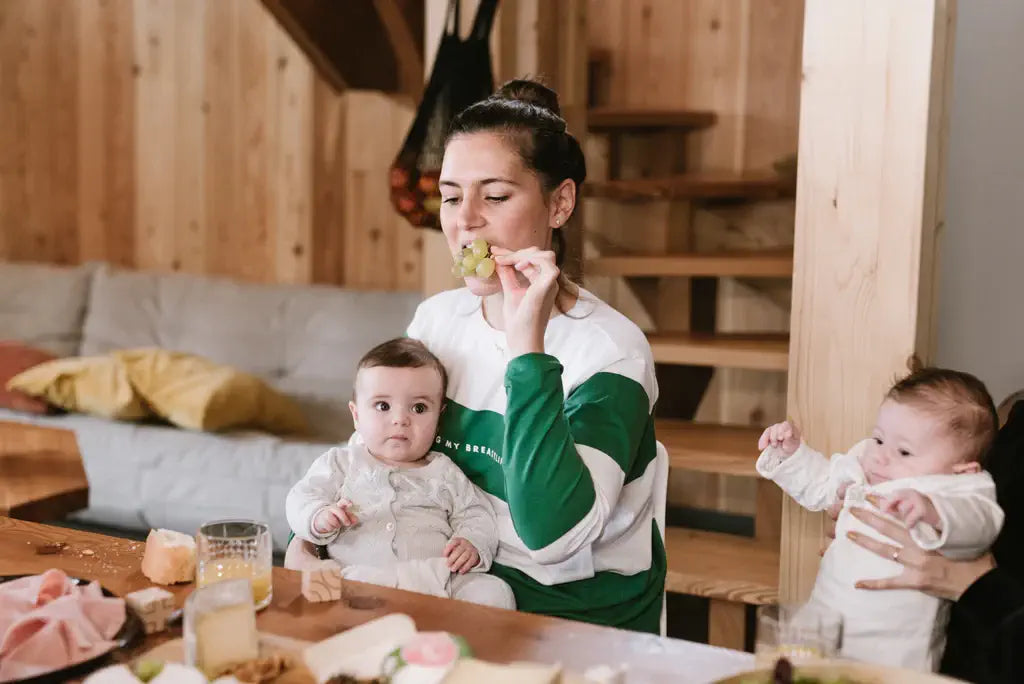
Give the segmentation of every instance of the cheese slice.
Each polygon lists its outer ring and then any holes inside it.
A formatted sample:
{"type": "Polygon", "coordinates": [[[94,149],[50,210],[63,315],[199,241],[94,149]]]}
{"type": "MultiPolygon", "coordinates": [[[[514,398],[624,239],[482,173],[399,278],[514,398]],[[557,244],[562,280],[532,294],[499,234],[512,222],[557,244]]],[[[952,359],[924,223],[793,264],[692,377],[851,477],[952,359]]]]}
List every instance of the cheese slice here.
{"type": "Polygon", "coordinates": [[[390,614],[337,634],[306,648],[303,655],[306,665],[321,682],[333,676],[342,675],[369,679],[381,675],[382,664],[389,653],[400,646],[416,633],[415,623],[409,616],[402,614],[390,614]]]}
{"type": "Polygon", "coordinates": [[[141,565],[142,573],[153,582],[166,585],[182,582],[194,581],[196,568],[196,545],[193,537],[172,530],[157,529],[151,531],[147,537],[144,555],[141,565]]]}
{"type": "Polygon", "coordinates": [[[258,635],[255,622],[255,610],[251,603],[226,606],[206,612],[197,617],[195,629],[196,665],[209,676],[215,676],[229,667],[259,657],[258,635]]]}

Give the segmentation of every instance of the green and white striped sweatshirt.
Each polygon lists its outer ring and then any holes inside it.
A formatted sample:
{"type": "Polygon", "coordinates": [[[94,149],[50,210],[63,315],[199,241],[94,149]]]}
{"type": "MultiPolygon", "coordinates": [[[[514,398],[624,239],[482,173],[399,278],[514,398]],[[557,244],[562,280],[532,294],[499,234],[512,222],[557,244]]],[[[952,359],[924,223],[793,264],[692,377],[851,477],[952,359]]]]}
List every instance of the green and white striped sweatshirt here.
{"type": "Polygon", "coordinates": [[[631,321],[585,290],[572,310],[549,321],[544,341],[546,353],[509,358],[504,332],[493,329],[483,318],[480,300],[464,288],[439,294],[421,303],[407,334],[424,342],[439,357],[449,372],[448,401],[440,423],[434,449],[447,454],[488,497],[496,513],[500,544],[491,572],[507,581],[514,590],[519,610],[656,633],[659,627],[666,567],[664,548],[654,518],[655,439],[652,414],[658,391],[650,348],[642,332],[631,321]]]}

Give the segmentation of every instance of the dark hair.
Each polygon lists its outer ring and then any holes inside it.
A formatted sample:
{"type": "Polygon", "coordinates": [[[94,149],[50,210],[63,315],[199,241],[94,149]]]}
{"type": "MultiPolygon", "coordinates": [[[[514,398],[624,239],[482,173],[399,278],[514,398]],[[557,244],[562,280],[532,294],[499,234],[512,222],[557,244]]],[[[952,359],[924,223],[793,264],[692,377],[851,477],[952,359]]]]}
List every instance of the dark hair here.
{"type": "Polygon", "coordinates": [[[896,382],[886,395],[888,399],[922,409],[944,420],[948,429],[961,441],[966,450],[964,455],[965,461],[975,461],[982,463],[996,435],[999,423],[993,399],[982,381],[968,373],[943,368],[925,367],[914,357],[910,363],[910,373],[896,382]]]}
{"type": "Polygon", "coordinates": [[[357,365],[357,372],[367,368],[377,367],[400,368],[412,368],[431,367],[435,369],[440,376],[442,385],[442,402],[446,396],[448,379],[446,371],[440,360],[420,341],[405,337],[399,337],[384,342],[374,347],[365,354],[357,365]]]}
{"type": "MultiPolygon", "coordinates": [[[[450,127],[446,144],[453,136],[484,131],[494,131],[508,137],[527,168],[537,174],[544,192],[549,194],[567,179],[574,180],[576,187],[575,202],[579,202],[580,188],[586,177],[586,165],[583,152],[577,139],[567,131],[566,121],[561,117],[557,94],[542,84],[532,80],[513,80],[505,83],[491,96],[466,108],[455,117],[450,127]]],[[[562,267],[565,257],[565,238],[561,228],[552,233],[552,249],[555,253],[557,266],[562,267]]]]}

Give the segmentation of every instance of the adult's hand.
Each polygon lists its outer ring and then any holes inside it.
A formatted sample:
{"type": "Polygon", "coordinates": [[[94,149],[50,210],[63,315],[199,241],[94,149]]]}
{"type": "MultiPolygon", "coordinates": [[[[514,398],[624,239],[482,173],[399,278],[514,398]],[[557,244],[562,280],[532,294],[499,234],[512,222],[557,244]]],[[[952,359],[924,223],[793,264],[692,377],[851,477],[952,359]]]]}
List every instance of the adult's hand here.
{"type": "Polygon", "coordinates": [[[907,528],[883,517],[878,513],[867,508],[855,508],[851,511],[858,519],[898,544],[895,546],[853,531],[848,533],[848,537],[857,544],[881,557],[895,560],[903,565],[903,570],[898,576],[857,582],[857,588],[873,590],[904,589],[918,590],[936,597],[957,600],[979,578],[996,566],[992,554],[986,554],[975,560],[956,561],[948,559],[937,552],[923,550],[913,541],[907,528]]]}
{"type": "Polygon", "coordinates": [[[558,278],[561,271],[556,264],[554,252],[533,247],[513,252],[500,248],[492,247],[503,292],[503,310],[506,338],[512,355],[544,352],[544,335],[558,292],[558,278]]]}

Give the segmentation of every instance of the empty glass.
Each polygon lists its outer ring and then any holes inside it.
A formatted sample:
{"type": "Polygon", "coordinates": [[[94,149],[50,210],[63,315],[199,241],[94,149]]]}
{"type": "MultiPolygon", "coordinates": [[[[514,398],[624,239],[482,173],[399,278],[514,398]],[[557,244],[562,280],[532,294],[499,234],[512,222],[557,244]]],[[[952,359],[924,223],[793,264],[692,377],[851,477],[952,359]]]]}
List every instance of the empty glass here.
{"type": "Polygon", "coordinates": [[[264,608],[272,600],[272,543],[268,525],[253,520],[220,520],[207,523],[200,527],[197,537],[197,587],[203,587],[225,579],[248,579],[251,584],[253,601],[257,610],[264,608]]]}
{"type": "Polygon", "coordinates": [[[796,664],[835,657],[841,645],[843,623],[841,614],[823,606],[808,604],[785,604],[759,607],[757,613],[757,627],[755,643],[755,656],[758,667],[772,667],[779,657],[784,657],[796,664]]]}

